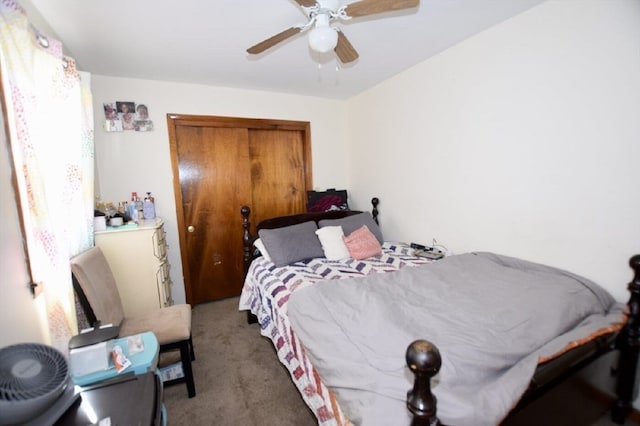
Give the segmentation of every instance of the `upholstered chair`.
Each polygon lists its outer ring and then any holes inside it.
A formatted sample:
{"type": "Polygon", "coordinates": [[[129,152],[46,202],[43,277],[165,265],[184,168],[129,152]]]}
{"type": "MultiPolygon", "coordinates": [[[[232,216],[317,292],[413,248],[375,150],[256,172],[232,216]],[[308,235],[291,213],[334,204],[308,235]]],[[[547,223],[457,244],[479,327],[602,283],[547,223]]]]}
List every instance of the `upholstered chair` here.
{"type": "Polygon", "coordinates": [[[187,304],[178,304],[137,315],[125,317],[124,311],[116,282],[107,260],[99,247],[94,247],[71,259],[71,268],[75,291],[88,319],[89,323],[93,326],[97,324],[111,324],[119,327],[119,337],[131,336],[143,332],[152,331],[156,336],[160,345],[160,353],[179,350],[184,377],[165,382],[165,385],[186,382],[189,399],[196,394],[191,362],[195,360],[191,332],[191,306],[187,304]]]}

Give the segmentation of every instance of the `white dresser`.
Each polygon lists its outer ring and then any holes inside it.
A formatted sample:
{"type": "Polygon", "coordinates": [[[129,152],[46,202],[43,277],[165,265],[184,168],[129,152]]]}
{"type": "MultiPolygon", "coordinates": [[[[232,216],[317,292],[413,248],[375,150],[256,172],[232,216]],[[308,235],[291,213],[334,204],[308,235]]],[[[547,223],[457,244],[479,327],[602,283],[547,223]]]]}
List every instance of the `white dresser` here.
{"type": "Polygon", "coordinates": [[[141,221],[139,225],[125,225],[118,227],[107,227],[106,231],[95,231],[95,245],[101,248],[113,272],[122,301],[126,316],[140,314],[173,304],[171,293],[170,265],[167,256],[167,248],[162,218],[151,220],[141,221]]]}

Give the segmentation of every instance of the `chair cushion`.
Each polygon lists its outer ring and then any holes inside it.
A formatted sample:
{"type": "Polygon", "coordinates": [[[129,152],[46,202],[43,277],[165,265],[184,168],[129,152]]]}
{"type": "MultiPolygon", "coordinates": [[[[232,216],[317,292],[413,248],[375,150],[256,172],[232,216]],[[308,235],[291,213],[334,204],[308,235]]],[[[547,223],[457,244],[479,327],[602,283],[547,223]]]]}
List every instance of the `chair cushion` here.
{"type": "Polygon", "coordinates": [[[116,282],[105,256],[99,247],[94,247],[79,254],[71,259],[71,269],[88,301],[96,317],[104,325],[109,324],[120,325],[124,317],[124,312],[119,292],[117,287],[116,282]]]}
{"type": "Polygon", "coordinates": [[[120,325],[120,337],[124,337],[148,331],[153,332],[161,345],[188,339],[191,335],[191,306],[188,304],[177,304],[147,313],[125,318],[120,325]]]}

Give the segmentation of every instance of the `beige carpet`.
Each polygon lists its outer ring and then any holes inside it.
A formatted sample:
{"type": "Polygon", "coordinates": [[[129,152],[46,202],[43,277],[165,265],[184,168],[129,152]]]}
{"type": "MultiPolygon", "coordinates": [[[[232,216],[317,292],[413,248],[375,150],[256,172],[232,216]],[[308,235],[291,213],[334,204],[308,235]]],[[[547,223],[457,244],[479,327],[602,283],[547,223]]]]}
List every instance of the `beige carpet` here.
{"type": "Polygon", "coordinates": [[[189,399],[184,383],[164,388],[164,399],[169,425],[264,426],[307,426],[317,425],[315,418],[298,393],[286,369],[280,364],[270,341],[260,335],[258,324],[247,324],[245,312],[238,311],[238,297],[197,305],[193,309],[192,329],[196,360],[193,364],[196,390],[196,397],[189,399]]]}

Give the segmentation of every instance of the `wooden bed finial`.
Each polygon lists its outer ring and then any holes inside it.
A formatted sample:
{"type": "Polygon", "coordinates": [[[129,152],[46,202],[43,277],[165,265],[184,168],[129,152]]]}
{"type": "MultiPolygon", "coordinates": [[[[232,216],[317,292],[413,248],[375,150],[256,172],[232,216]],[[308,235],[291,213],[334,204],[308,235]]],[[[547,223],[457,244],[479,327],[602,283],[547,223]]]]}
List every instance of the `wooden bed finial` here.
{"type": "Polygon", "coordinates": [[[413,415],[411,426],[439,426],[440,423],[436,415],[436,398],[431,391],[431,378],[437,374],[441,366],[441,357],[439,351],[435,345],[428,341],[424,340],[416,340],[409,345],[406,352],[406,361],[409,368],[415,375],[415,379],[413,388],[407,392],[407,407],[413,415]]]}

